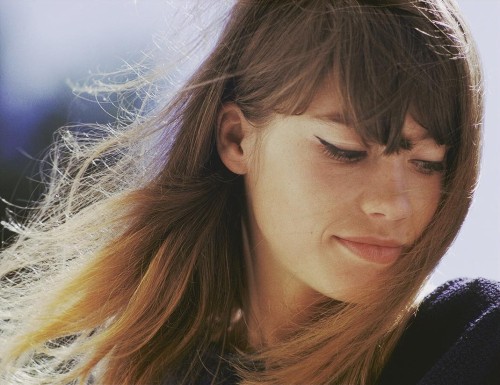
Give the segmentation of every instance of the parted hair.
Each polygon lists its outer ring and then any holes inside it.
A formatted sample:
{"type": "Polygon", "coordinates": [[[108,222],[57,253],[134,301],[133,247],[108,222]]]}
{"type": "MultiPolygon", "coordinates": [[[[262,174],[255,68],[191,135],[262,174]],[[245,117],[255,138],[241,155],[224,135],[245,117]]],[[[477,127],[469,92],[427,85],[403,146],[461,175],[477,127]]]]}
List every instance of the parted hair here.
{"type": "MultiPolygon", "coordinates": [[[[134,385],[195,383],[210,359],[232,365],[242,384],[373,384],[417,305],[417,295],[458,232],[468,210],[477,179],[481,137],[482,89],[479,61],[469,32],[453,0],[296,0],[282,1],[240,0],[233,6],[213,50],[172,99],[160,98],[149,112],[115,125],[81,129],[63,128],[48,158],[53,166],[43,195],[26,220],[7,224],[19,235],[0,255],[0,384],[74,384],[134,385]],[[221,161],[216,147],[217,119],[224,103],[235,103],[257,130],[274,114],[302,114],[323,84],[330,83],[338,90],[346,113],[361,137],[384,145],[388,154],[400,150],[403,121],[408,112],[447,150],[440,203],[429,226],[359,303],[341,303],[331,300],[318,304],[309,320],[274,345],[255,351],[245,350],[245,326],[234,321],[247,295],[242,239],[246,200],[243,177],[230,172],[221,161]]],[[[219,379],[218,364],[212,366],[214,385],[219,379]]]]}

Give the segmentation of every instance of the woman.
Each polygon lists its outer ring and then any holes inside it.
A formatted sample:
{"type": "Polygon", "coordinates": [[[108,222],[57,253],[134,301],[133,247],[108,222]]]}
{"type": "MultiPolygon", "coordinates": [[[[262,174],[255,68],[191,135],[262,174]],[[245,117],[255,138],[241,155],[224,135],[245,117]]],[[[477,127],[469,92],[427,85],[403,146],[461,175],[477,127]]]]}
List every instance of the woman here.
{"type": "Polygon", "coordinates": [[[2,254],[2,302],[1,383],[16,384],[214,384],[493,384],[498,382],[500,288],[494,282],[457,280],[449,283],[420,304],[416,299],[427,278],[455,237],[466,215],[477,176],[482,108],[480,71],[474,45],[456,8],[449,0],[376,2],[366,1],[292,1],[284,2],[240,1],[235,5],[215,49],[172,101],[123,127],[87,135],[64,132],[59,147],[52,153],[55,166],[44,199],[26,225],[15,227],[20,237],[2,254]]]}

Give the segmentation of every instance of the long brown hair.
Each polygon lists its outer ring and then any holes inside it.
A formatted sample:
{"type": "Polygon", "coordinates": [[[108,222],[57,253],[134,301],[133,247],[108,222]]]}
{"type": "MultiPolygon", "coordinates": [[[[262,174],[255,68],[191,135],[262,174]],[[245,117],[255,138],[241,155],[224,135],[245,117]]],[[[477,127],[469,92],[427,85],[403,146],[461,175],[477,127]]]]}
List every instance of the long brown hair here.
{"type": "Polygon", "coordinates": [[[70,155],[61,159],[60,149],[53,152],[60,161],[39,210],[25,227],[18,227],[19,240],[3,253],[1,270],[3,322],[1,340],[3,350],[0,377],[8,383],[63,384],[93,376],[98,384],[156,384],[167,378],[174,383],[193,382],[203,369],[207,355],[230,361],[245,384],[370,384],[375,380],[414,309],[416,295],[456,235],[466,215],[477,178],[482,107],[479,63],[470,35],[452,0],[378,1],[337,0],[241,1],[236,4],[213,51],[172,101],[113,133],[98,134],[99,141],[85,141],[66,132],[62,142],[70,155]],[[429,227],[375,288],[367,292],[361,304],[327,302],[319,307],[316,316],[278,344],[250,354],[228,355],[239,337],[232,321],[245,299],[245,268],[242,256],[242,224],[245,195],[241,176],[234,175],[223,166],[215,147],[217,119],[222,104],[234,101],[256,127],[275,113],[301,114],[324,82],[332,82],[339,89],[347,111],[361,137],[384,144],[389,152],[398,150],[403,120],[409,111],[437,142],[448,146],[441,202],[429,227]],[[54,288],[49,301],[37,302],[49,279],[54,288]],[[262,370],[250,370],[251,364],[257,359],[262,370]],[[22,320],[31,311],[31,321],[22,320]]]}

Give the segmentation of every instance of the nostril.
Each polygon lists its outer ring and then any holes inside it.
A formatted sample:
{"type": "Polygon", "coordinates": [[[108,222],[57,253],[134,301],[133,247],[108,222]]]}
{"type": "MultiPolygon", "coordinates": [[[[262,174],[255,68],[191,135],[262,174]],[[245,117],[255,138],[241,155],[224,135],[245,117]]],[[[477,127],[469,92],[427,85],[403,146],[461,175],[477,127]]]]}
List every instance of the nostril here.
{"type": "Polygon", "coordinates": [[[391,220],[393,221],[408,218],[412,212],[412,207],[409,195],[407,189],[397,189],[396,192],[394,188],[390,192],[390,186],[376,190],[372,189],[364,197],[362,208],[366,214],[373,218],[391,220]]]}

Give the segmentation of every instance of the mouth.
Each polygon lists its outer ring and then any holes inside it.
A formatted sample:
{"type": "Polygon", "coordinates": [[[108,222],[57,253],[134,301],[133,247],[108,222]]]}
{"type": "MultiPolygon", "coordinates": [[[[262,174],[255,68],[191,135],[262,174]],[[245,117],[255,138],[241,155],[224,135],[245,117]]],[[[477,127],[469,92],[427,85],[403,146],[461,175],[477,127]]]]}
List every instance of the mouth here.
{"type": "Polygon", "coordinates": [[[335,238],[341,245],[352,253],[364,260],[374,263],[384,265],[392,264],[398,259],[402,252],[403,246],[394,241],[371,238],[342,238],[334,236],[335,238]]]}

